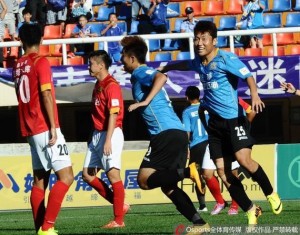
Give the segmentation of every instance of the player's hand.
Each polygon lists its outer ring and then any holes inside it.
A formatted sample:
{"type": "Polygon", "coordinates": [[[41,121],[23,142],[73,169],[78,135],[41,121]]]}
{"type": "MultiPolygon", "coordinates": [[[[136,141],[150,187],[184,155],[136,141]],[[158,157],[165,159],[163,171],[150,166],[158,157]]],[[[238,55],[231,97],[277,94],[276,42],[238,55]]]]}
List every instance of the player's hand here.
{"type": "Polygon", "coordinates": [[[57,137],[56,128],[51,128],[50,131],[50,139],[48,144],[50,145],[48,146],[53,146],[56,142],[57,141],[57,137]]]}
{"type": "Polygon", "coordinates": [[[293,84],[284,82],[283,81],[280,85],[280,86],[282,89],[283,90],[288,93],[292,93],[291,94],[295,93],[295,89],[296,90],[293,84]]]}
{"type": "Polygon", "coordinates": [[[111,141],[105,141],[104,147],[103,150],[104,155],[108,156],[112,154],[112,148],[111,141]]]}
{"type": "Polygon", "coordinates": [[[134,103],[136,104],[131,104],[128,108],[129,113],[130,112],[133,111],[139,107],[139,103],[134,103]]]}
{"type": "Polygon", "coordinates": [[[265,104],[261,101],[260,97],[258,95],[254,97],[252,97],[252,110],[257,113],[262,112],[263,110],[264,107],[265,109],[265,104]]]}

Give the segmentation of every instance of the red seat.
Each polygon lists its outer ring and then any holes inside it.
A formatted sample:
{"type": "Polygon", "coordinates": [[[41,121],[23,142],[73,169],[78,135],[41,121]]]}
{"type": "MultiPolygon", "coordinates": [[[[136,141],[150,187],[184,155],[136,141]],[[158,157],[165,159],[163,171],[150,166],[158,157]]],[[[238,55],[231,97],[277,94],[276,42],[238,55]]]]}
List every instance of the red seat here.
{"type": "Polygon", "coordinates": [[[288,55],[300,55],[300,45],[298,44],[292,44],[294,45],[289,45],[285,46],[285,54],[288,55]]]}
{"type": "Polygon", "coordinates": [[[203,14],[206,15],[220,15],[224,14],[224,2],[222,1],[208,0],[206,1],[201,1],[202,9],[203,14]]]}
{"type": "Polygon", "coordinates": [[[83,57],[79,56],[77,56],[73,57],[67,58],[67,64],[70,65],[83,65],[84,63],[83,57]]]}
{"type": "Polygon", "coordinates": [[[50,56],[51,52],[50,54],[50,49],[49,45],[40,45],[39,48],[39,55],[42,56],[50,56]]]}
{"type": "MultiPolygon", "coordinates": [[[[274,53],[273,46],[266,46],[268,47],[264,47],[263,50],[263,56],[274,56],[274,53]]],[[[281,46],[283,47],[278,47],[277,50],[277,56],[284,56],[285,54],[285,47],[281,46]]]]}
{"type": "Polygon", "coordinates": [[[67,24],[65,28],[65,32],[64,33],[63,38],[70,38],[71,36],[71,32],[72,34],[73,30],[76,26],[76,24],[67,24]]]}
{"type": "Polygon", "coordinates": [[[278,33],[276,34],[277,44],[280,45],[287,45],[295,43],[294,38],[294,34],[292,33],[278,33]]]}
{"type": "Polygon", "coordinates": [[[3,47],[3,58],[18,58],[19,52],[19,47],[3,47]]]}
{"type": "Polygon", "coordinates": [[[186,7],[192,7],[194,11],[194,16],[199,16],[203,15],[203,11],[201,9],[201,2],[199,1],[186,1],[181,4],[181,14],[182,16],[186,16],[186,15],[185,11],[186,7]]]}
{"type": "Polygon", "coordinates": [[[260,48],[246,48],[244,51],[244,56],[262,56],[262,49],[260,48]]]}
{"type": "Polygon", "coordinates": [[[242,14],[243,10],[242,12],[242,7],[240,3],[239,4],[240,0],[224,0],[224,10],[226,14],[242,14]]]}
{"type": "Polygon", "coordinates": [[[44,34],[43,39],[57,39],[62,38],[62,30],[60,25],[46,25],[44,29],[44,34]]]}
{"type": "Polygon", "coordinates": [[[270,34],[264,34],[263,37],[262,42],[264,46],[267,46],[272,45],[272,35],[270,34]]]}
{"type": "Polygon", "coordinates": [[[61,58],[55,57],[46,57],[48,60],[50,64],[50,66],[60,66],[61,64],[61,58]]]}
{"type": "MultiPolygon", "coordinates": [[[[62,56],[62,44],[57,44],[49,46],[51,47],[51,56],[62,56]]],[[[70,50],[70,46],[68,43],[66,46],[67,52],[71,51],[70,50]]]]}

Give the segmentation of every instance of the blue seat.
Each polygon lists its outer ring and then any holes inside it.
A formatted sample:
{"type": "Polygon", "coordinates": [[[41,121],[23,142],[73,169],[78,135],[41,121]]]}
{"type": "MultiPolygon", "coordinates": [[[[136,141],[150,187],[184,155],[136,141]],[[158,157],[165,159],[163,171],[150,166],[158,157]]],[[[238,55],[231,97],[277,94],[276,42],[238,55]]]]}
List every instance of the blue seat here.
{"type": "Polygon", "coordinates": [[[159,50],[160,48],[160,40],[158,39],[150,39],[149,42],[149,50],[150,52],[159,50]]]}
{"type": "Polygon", "coordinates": [[[290,12],[292,13],[287,13],[286,16],[286,24],[283,26],[288,27],[300,27],[300,13],[298,12],[290,12]]]}
{"type": "Polygon", "coordinates": [[[117,24],[123,31],[123,32],[127,33],[127,23],[125,22],[118,22],[117,24]]]}
{"type": "Polygon", "coordinates": [[[164,47],[161,49],[164,51],[169,51],[178,50],[179,48],[179,46],[178,39],[165,39],[164,42],[164,47]]]}
{"type": "Polygon", "coordinates": [[[235,16],[224,16],[220,17],[218,30],[232,30],[236,28],[236,23],[237,21],[235,16]]]}
{"type": "Polygon", "coordinates": [[[293,10],[300,11],[300,0],[296,0],[295,2],[295,6],[294,6],[293,10]]]}
{"type": "Polygon", "coordinates": [[[92,2],[92,6],[96,6],[104,4],[104,0],[93,0],[92,2]]]}
{"type": "Polygon", "coordinates": [[[167,18],[176,17],[180,16],[180,6],[179,2],[171,2],[168,4],[167,11],[167,18]]]}
{"type": "Polygon", "coordinates": [[[265,29],[266,28],[278,28],[282,26],[281,15],[281,13],[267,13],[263,15],[263,20],[265,29]]]}
{"type": "Polygon", "coordinates": [[[196,18],[196,20],[201,21],[207,21],[214,22],[214,18],[212,17],[199,17],[201,18],[196,18]]]}
{"type": "Polygon", "coordinates": [[[179,52],[176,57],[176,60],[187,60],[191,59],[190,54],[190,52],[179,52]]]}
{"type": "Polygon", "coordinates": [[[134,21],[134,19],[131,23],[130,32],[127,34],[132,35],[138,34],[138,27],[139,21],[134,21]]]}
{"type": "Polygon", "coordinates": [[[292,9],[291,2],[291,0],[273,0],[273,6],[271,6],[270,11],[276,12],[280,12],[289,11],[292,9]]]}
{"type": "Polygon", "coordinates": [[[155,55],[154,61],[170,61],[172,60],[172,56],[170,52],[165,52],[161,53],[162,52],[158,53],[155,55]]]}
{"type": "Polygon", "coordinates": [[[174,24],[174,28],[173,32],[175,33],[179,33],[181,30],[180,31],[181,25],[184,19],[180,18],[176,18],[174,24]]]}
{"type": "Polygon", "coordinates": [[[98,33],[98,35],[99,37],[101,32],[104,28],[106,26],[102,23],[99,22],[95,23],[89,23],[89,26],[90,24],[93,31],[98,33]]]}
{"type": "Polygon", "coordinates": [[[115,7],[100,6],[99,8],[98,15],[96,19],[98,21],[105,21],[109,20],[108,17],[109,19],[109,14],[112,13],[116,13],[115,7]]]}
{"type": "Polygon", "coordinates": [[[107,3],[109,5],[117,5],[127,2],[124,0],[108,0],[107,3]]]}
{"type": "Polygon", "coordinates": [[[131,6],[125,5],[127,4],[122,4],[120,7],[118,15],[118,19],[121,20],[127,20],[131,19],[131,6]]]}
{"type": "Polygon", "coordinates": [[[228,43],[228,37],[226,36],[218,36],[217,39],[217,47],[221,48],[223,47],[227,47],[228,43]]]}

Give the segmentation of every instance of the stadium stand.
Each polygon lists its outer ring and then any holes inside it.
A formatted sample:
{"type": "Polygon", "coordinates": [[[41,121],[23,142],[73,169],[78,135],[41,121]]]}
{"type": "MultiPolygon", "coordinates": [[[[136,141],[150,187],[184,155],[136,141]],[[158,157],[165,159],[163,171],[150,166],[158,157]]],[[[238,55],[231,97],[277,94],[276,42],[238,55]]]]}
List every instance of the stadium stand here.
{"type": "Polygon", "coordinates": [[[236,27],[237,19],[236,21],[236,16],[219,16],[221,17],[216,17],[217,19],[216,25],[219,31],[220,30],[234,30],[236,27]]]}
{"type": "Polygon", "coordinates": [[[160,40],[158,39],[150,39],[149,42],[149,50],[150,52],[154,51],[158,51],[160,48],[160,40]]]}
{"type": "Polygon", "coordinates": [[[262,49],[260,48],[245,48],[244,52],[244,56],[262,56],[262,49]]]}
{"type": "Polygon", "coordinates": [[[75,22],[74,24],[66,24],[65,28],[65,32],[64,33],[63,38],[70,38],[71,36],[71,34],[73,30],[76,26],[75,22]]]}
{"type": "Polygon", "coordinates": [[[291,0],[273,0],[270,2],[269,9],[270,11],[275,12],[281,12],[290,11],[292,9],[291,0]]]}
{"type": "Polygon", "coordinates": [[[50,64],[50,66],[60,66],[61,64],[61,58],[59,57],[46,57],[48,60],[50,64]]]}
{"type": "Polygon", "coordinates": [[[224,2],[222,1],[208,0],[206,1],[202,1],[201,3],[201,7],[204,15],[210,15],[214,16],[216,15],[220,15],[224,14],[224,2]]]}
{"type": "Polygon", "coordinates": [[[62,38],[62,29],[60,25],[46,25],[44,28],[44,34],[43,39],[57,39],[62,38]]]}
{"type": "Polygon", "coordinates": [[[295,3],[295,7],[294,5],[293,10],[298,11],[300,11],[300,0],[296,0],[295,3]]]}
{"type": "Polygon", "coordinates": [[[176,60],[187,60],[191,58],[190,56],[190,52],[178,52],[176,56],[176,60]]]}
{"type": "Polygon", "coordinates": [[[282,26],[281,15],[281,13],[267,13],[263,15],[264,27],[267,28],[278,28],[282,26]]]}
{"type": "Polygon", "coordinates": [[[277,45],[287,45],[296,43],[294,39],[294,34],[292,33],[278,33],[277,35],[276,33],[277,45]]]}
{"type": "Polygon", "coordinates": [[[67,58],[67,64],[70,65],[83,65],[84,63],[83,57],[81,56],[77,56],[73,57],[67,58]]]}
{"type": "Polygon", "coordinates": [[[49,45],[40,45],[39,50],[39,55],[44,56],[50,56],[50,49],[49,45]]]}
{"type": "Polygon", "coordinates": [[[224,12],[227,14],[231,15],[231,14],[235,15],[238,14],[242,14],[242,10],[241,6],[239,2],[239,0],[224,0],[224,12]]]}
{"type": "Polygon", "coordinates": [[[194,11],[194,17],[203,15],[203,11],[204,11],[201,6],[202,6],[201,1],[184,1],[181,5],[180,12],[181,10],[181,16],[186,16],[186,15],[185,11],[186,7],[192,7],[194,11]]]}
{"type": "Polygon", "coordinates": [[[178,50],[179,48],[179,43],[177,39],[165,39],[164,42],[164,47],[161,49],[164,51],[171,51],[178,50]]]}
{"type": "Polygon", "coordinates": [[[97,18],[94,20],[99,21],[107,21],[110,13],[116,13],[116,11],[115,6],[106,6],[102,5],[104,6],[100,6],[98,11],[97,14],[97,18]]]}
{"type": "Polygon", "coordinates": [[[172,54],[169,52],[158,52],[160,53],[156,53],[154,59],[154,61],[168,61],[172,60],[172,54]]]}
{"type": "Polygon", "coordinates": [[[98,6],[104,4],[104,0],[93,0],[92,5],[93,6],[98,6]]]}
{"type": "Polygon", "coordinates": [[[285,12],[283,13],[282,14],[283,22],[283,26],[286,27],[300,27],[300,12],[285,12]]]}
{"type": "Polygon", "coordinates": [[[228,37],[226,36],[218,36],[217,39],[217,47],[221,48],[226,47],[228,47],[228,37]]]}
{"type": "Polygon", "coordinates": [[[285,54],[288,55],[300,55],[300,45],[298,44],[295,44],[291,45],[286,45],[285,48],[285,54]]]}
{"type": "Polygon", "coordinates": [[[167,13],[167,18],[177,17],[180,16],[180,4],[177,2],[172,2],[168,4],[167,13]]]}
{"type": "MultiPolygon", "coordinates": [[[[274,50],[272,46],[267,46],[263,48],[262,51],[262,55],[265,56],[274,56],[274,50]]],[[[285,47],[283,46],[281,46],[277,48],[277,55],[280,56],[284,56],[285,54],[285,47]]]]}

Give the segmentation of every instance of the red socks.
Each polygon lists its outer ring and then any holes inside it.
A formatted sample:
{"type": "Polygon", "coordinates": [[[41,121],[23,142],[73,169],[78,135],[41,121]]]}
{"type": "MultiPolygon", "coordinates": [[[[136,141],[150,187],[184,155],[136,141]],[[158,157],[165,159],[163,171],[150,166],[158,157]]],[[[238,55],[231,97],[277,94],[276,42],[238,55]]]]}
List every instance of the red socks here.
{"type": "Polygon", "coordinates": [[[30,201],[32,210],[35,227],[36,231],[38,231],[41,226],[42,226],[45,214],[45,207],[44,203],[45,195],[45,191],[33,185],[30,197],[30,201]]]}
{"type": "Polygon", "coordinates": [[[214,175],[211,179],[207,180],[206,179],[206,183],[211,193],[215,199],[217,203],[222,204],[226,203],[225,202],[221,194],[221,192],[218,180],[217,179],[214,175]]]}
{"type": "Polygon", "coordinates": [[[99,178],[95,177],[95,179],[90,182],[89,181],[89,185],[93,187],[100,195],[112,204],[113,204],[113,193],[106,183],[99,178]]]}
{"type": "Polygon", "coordinates": [[[122,224],[124,219],[123,207],[124,203],[125,193],[124,187],[122,181],[115,182],[117,183],[112,184],[113,194],[113,207],[115,220],[118,224],[122,224]]]}
{"type": "Polygon", "coordinates": [[[232,199],[232,201],[230,207],[233,208],[238,209],[239,206],[236,201],[232,199]]]}
{"type": "Polygon", "coordinates": [[[49,194],[47,208],[42,227],[42,230],[45,231],[54,226],[55,221],[61,208],[61,205],[64,198],[69,188],[70,187],[61,181],[57,181],[54,185],[49,194]]]}

